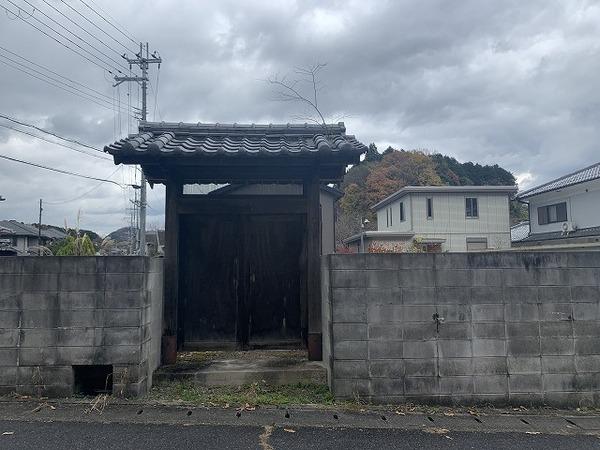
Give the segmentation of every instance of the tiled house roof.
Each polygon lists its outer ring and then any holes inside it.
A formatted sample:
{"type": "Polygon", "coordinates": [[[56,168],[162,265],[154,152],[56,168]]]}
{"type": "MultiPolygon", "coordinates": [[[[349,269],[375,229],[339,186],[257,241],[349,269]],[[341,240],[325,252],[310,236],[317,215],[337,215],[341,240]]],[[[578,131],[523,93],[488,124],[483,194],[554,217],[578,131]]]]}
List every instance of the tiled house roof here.
{"type": "Polygon", "coordinates": [[[551,181],[518,194],[516,198],[523,199],[528,198],[540,194],[574,185],[588,181],[600,179],[600,162],[566,175],[551,181]]]}

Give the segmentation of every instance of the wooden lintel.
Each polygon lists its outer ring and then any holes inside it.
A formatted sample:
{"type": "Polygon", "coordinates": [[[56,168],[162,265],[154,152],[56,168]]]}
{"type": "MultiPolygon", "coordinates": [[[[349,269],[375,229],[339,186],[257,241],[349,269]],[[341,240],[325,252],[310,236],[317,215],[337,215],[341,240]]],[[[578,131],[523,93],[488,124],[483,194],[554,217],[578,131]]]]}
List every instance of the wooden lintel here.
{"type": "Polygon", "coordinates": [[[238,214],[242,215],[261,214],[306,214],[306,203],[303,196],[281,195],[259,196],[232,195],[226,196],[188,195],[179,199],[177,209],[178,214],[238,214]]]}

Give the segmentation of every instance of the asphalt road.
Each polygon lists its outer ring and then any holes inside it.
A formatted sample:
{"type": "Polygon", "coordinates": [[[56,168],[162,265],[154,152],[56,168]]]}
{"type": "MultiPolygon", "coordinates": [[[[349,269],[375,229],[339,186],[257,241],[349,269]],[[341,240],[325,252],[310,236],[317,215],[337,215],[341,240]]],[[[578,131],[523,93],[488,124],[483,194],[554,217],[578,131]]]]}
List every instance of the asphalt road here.
{"type": "Polygon", "coordinates": [[[133,449],[137,450],[164,449],[232,449],[286,450],[303,449],[372,449],[376,450],[393,449],[509,449],[600,449],[600,440],[598,436],[580,435],[558,435],[508,432],[494,433],[472,432],[456,432],[433,428],[427,431],[417,430],[302,427],[290,428],[263,426],[227,425],[177,425],[122,423],[50,422],[12,420],[0,422],[0,449],[133,449]]]}

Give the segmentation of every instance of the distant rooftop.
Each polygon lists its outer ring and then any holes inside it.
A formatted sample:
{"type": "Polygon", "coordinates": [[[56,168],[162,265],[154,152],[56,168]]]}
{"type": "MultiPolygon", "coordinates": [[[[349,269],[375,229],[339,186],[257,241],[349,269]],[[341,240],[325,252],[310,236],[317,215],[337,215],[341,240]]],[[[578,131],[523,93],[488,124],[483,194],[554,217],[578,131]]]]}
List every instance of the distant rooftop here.
{"type": "Polygon", "coordinates": [[[409,193],[489,193],[493,192],[498,193],[504,193],[508,195],[513,194],[517,192],[517,186],[495,186],[487,185],[485,186],[406,186],[402,188],[386,198],[371,207],[372,210],[377,210],[400,198],[409,193]]]}
{"type": "Polygon", "coordinates": [[[516,198],[523,199],[547,192],[556,190],[588,181],[600,179],[600,162],[599,162],[592,165],[543,184],[525,191],[518,194],[516,198]]]}
{"type": "Polygon", "coordinates": [[[529,236],[530,229],[528,221],[524,221],[514,225],[510,227],[511,238],[511,242],[517,242],[521,241],[529,236]]]}

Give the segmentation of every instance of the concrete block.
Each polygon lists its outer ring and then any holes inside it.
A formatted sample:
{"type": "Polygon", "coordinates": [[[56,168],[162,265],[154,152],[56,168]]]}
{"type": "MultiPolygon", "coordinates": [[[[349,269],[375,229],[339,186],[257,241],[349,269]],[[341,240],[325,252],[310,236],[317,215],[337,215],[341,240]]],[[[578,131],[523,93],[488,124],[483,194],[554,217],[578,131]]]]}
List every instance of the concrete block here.
{"type": "Polygon", "coordinates": [[[505,324],[498,322],[491,322],[489,323],[476,323],[472,324],[472,336],[475,340],[475,338],[487,338],[504,339],[505,335],[505,324]]]}
{"type": "Polygon", "coordinates": [[[402,319],[406,322],[427,322],[432,321],[433,314],[437,311],[435,306],[423,306],[407,305],[403,307],[403,315],[402,319]]]}
{"type": "Polygon", "coordinates": [[[473,359],[473,374],[478,375],[505,375],[508,373],[507,362],[505,357],[479,357],[473,359]]]}
{"type": "Polygon", "coordinates": [[[121,345],[119,346],[106,346],[102,348],[102,358],[105,362],[105,364],[129,364],[139,362],[141,361],[141,351],[139,345],[121,345]]]}
{"type": "Polygon", "coordinates": [[[449,322],[447,323],[440,324],[439,328],[438,337],[441,339],[471,339],[471,324],[467,322],[449,322]]]}
{"type": "Polygon", "coordinates": [[[45,257],[43,258],[23,258],[22,263],[22,273],[25,274],[56,274],[61,273],[60,258],[52,257],[45,257]]]}
{"type": "Polygon", "coordinates": [[[0,257],[0,274],[20,274],[22,271],[22,267],[24,258],[22,257],[0,257]]]}
{"type": "Polygon", "coordinates": [[[437,377],[404,377],[404,391],[406,396],[416,396],[433,395],[438,393],[438,381],[437,377]]]}
{"type": "Polygon", "coordinates": [[[93,309],[82,309],[80,310],[61,310],[58,315],[58,321],[57,325],[61,327],[94,327],[102,325],[102,315],[100,311],[93,309]]]}
{"type": "Polygon", "coordinates": [[[486,304],[482,305],[471,305],[471,314],[473,322],[483,322],[504,321],[504,305],[500,304],[486,304]]]}
{"type": "Polygon", "coordinates": [[[578,303],[593,302],[598,302],[598,298],[600,298],[600,288],[593,286],[571,286],[571,301],[578,303]]]}
{"type": "Polygon", "coordinates": [[[444,318],[444,323],[455,322],[470,322],[471,318],[471,305],[460,305],[440,304],[436,308],[439,315],[444,318]]]}
{"type": "Polygon", "coordinates": [[[17,328],[19,325],[20,313],[17,311],[0,311],[0,328],[17,328]]]}
{"type": "Polygon", "coordinates": [[[436,325],[432,320],[428,322],[412,322],[403,324],[403,334],[400,338],[407,340],[429,340],[437,338],[437,334],[436,325]]]}
{"type": "Polygon", "coordinates": [[[540,341],[539,337],[527,337],[523,338],[512,338],[507,341],[508,355],[511,356],[540,356],[541,349],[540,346],[540,341]]]}
{"type": "Polygon", "coordinates": [[[569,303],[540,303],[540,320],[545,321],[567,321],[572,319],[573,315],[572,305],[569,303]]]}
{"type": "Polygon", "coordinates": [[[568,283],[565,282],[564,284],[569,284],[572,286],[600,286],[600,269],[596,268],[569,268],[568,271],[569,278],[568,283]]]}
{"type": "Polygon", "coordinates": [[[436,288],[432,287],[425,288],[402,288],[402,301],[404,305],[434,305],[436,302],[436,288]]]}
{"type": "Polygon", "coordinates": [[[566,337],[556,337],[552,338],[541,338],[541,349],[542,355],[574,355],[575,350],[574,339],[566,337]]]}
{"type": "Polygon", "coordinates": [[[454,358],[471,357],[472,355],[471,340],[456,340],[452,339],[446,340],[440,339],[438,342],[438,356],[441,358],[454,358]]]}
{"type": "Polygon", "coordinates": [[[58,332],[56,328],[49,329],[47,328],[31,328],[20,330],[20,348],[56,347],[57,343],[57,334],[58,332]]]}
{"type": "Polygon", "coordinates": [[[334,305],[332,311],[332,320],[339,323],[344,322],[357,322],[366,323],[367,319],[367,305],[354,305],[350,304],[348,305],[334,305]]]}
{"type": "Polygon", "coordinates": [[[503,269],[503,286],[535,286],[539,285],[540,275],[540,271],[537,269],[524,269],[519,268],[515,269],[503,269]]]}
{"type": "Polygon", "coordinates": [[[64,328],[56,330],[56,342],[57,346],[67,347],[80,346],[87,346],[102,345],[98,341],[99,336],[101,336],[103,329],[99,328],[64,328]]]}
{"type": "Polygon", "coordinates": [[[363,288],[367,287],[367,272],[363,270],[335,270],[331,272],[330,281],[332,288],[363,288]]]}
{"type": "Polygon", "coordinates": [[[404,341],[403,352],[404,358],[414,358],[416,359],[420,358],[427,359],[436,357],[437,355],[436,345],[435,341],[404,341]]]}
{"type": "Polygon", "coordinates": [[[0,386],[14,386],[17,381],[17,367],[4,366],[0,366],[0,386]]]}
{"type": "Polygon", "coordinates": [[[443,394],[473,394],[474,390],[473,378],[469,376],[453,376],[447,377],[440,378],[439,383],[439,392],[443,394]]]}
{"type": "Polygon", "coordinates": [[[503,286],[502,270],[496,269],[475,269],[471,269],[472,273],[472,282],[473,286],[486,287],[498,287],[503,286]]]}
{"type": "Polygon", "coordinates": [[[544,404],[559,408],[565,408],[587,406],[591,406],[595,404],[593,395],[589,392],[544,392],[544,404]]]}
{"type": "Polygon", "coordinates": [[[371,391],[372,395],[379,397],[387,397],[385,398],[393,397],[404,396],[404,384],[402,379],[396,379],[376,378],[371,380],[371,391]]]}
{"type": "Polygon", "coordinates": [[[3,274],[0,277],[0,292],[6,293],[9,292],[23,292],[23,287],[22,283],[23,277],[19,274],[3,274]]]}
{"type": "Polygon", "coordinates": [[[477,357],[494,356],[506,356],[506,341],[503,339],[473,339],[472,342],[473,352],[473,356],[477,357]]]}
{"type": "Polygon", "coordinates": [[[538,338],[540,334],[540,322],[509,322],[506,327],[507,335],[508,338],[516,338],[529,337],[533,336],[538,338]]]}
{"type": "Polygon", "coordinates": [[[0,311],[17,310],[21,309],[21,294],[14,292],[8,292],[0,291],[0,311]]]}
{"type": "MultiPolygon", "coordinates": [[[[364,265],[363,269],[372,270],[379,270],[383,269],[388,270],[397,270],[402,268],[401,255],[395,254],[389,253],[391,254],[365,254],[363,259],[364,261],[364,265]]],[[[345,267],[340,267],[340,269],[354,269],[353,264],[346,264],[345,267]]],[[[361,267],[356,267],[356,269],[361,269],[361,267]]]]}
{"type": "Polygon", "coordinates": [[[366,258],[375,255],[365,254],[333,254],[331,255],[327,255],[323,258],[328,258],[329,262],[329,266],[331,270],[362,270],[366,269],[366,258]]]}
{"type": "Polygon", "coordinates": [[[115,256],[111,257],[105,257],[105,270],[107,274],[120,274],[143,273],[145,269],[145,261],[144,257],[136,256],[115,256]]]}
{"type": "Polygon", "coordinates": [[[373,324],[378,323],[387,323],[393,322],[401,323],[404,319],[404,314],[405,310],[403,306],[399,305],[368,305],[368,322],[373,324]]]}
{"type": "Polygon", "coordinates": [[[505,317],[508,322],[518,322],[539,321],[539,306],[536,304],[518,304],[512,303],[505,305],[505,317]]]}
{"type": "Polygon", "coordinates": [[[108,258],[104,257],[91,257],[69,256],[56,258],[60,264],[60,267],[58,273],[79,275],[80,274],[105,274],[105,263],[108,258]]]}
{"type": "Polygon", "coordinates": [[[368,288],[366,291],[367,297],[368,295],[369,304],[377,304],[402,305],[402,290],[399,288],[368,288]]]}
{"type": "Polygon", "coordinates": [[[366,286],[373,288],[395,288],[399,287],[399,276],[397,270],[366,270],[366,286]]]}
{"type": "Polygon", "coordinates": [[[125,308],[135,308],[144,306],[147,297],[145,292],[142,289],[137,291],[106,291],[102,303],[102,307],[114,309],[125,308]]]}
{"type": "Polygon", "coordinates": [[[20,308],[24,310],[40,310],[59,309],[58,296],[58,292],[45,292],[22,292],[20,298],[20,308]]]}
{"type": "Polygon", "coordinates": [[[568,286],[569,282],[569,274],[568,269],[556,268],[541,268],[539,271],[539,286],[568,286]]]}
{"type": "Polygon", "coordinates": [[[600,355],[575,355],[575,362],[576,370],[578,373],[585,372],[600,372],[600,355]]]}
{"type": "Polygon", "coordinates": [[[59,288],[59,275],[55,273],[46,273],[40,272],[38,273],[25,273],[22,275],[21,286],[24,291],[33,291],[37,292],[42,291],[57,291],[59,288]]]}
{"type": "Polygon", "coordinates": [[[405,376],[409,377],[412,376],[425,376],[432,377],[437,376],[437,365],[435,359],[405,359],[404,364],[405,376]]]}
{"type": "Polygon", "coordinates": [[[104,327],[135,327],[141,325],[141,311],[138,309],[106,309],[102,311],[103,320],[102,321],[104,327]]]}
{"type": "Polygon", "coordinates": [[[332,382],[332,390],[335,397],[341,399],[349,399],[358,400],[370,396],[370,381],[365,379],[334,379],[332,382]]]}
{"type": "Polygon", "coordinates": [[[333,374],[332,376],[334,380],[341,379],[364,379],[368,378],[368,366],[367,361],[333,361],[333,374]]]}
{"type": "Polygon", "coordinates": [[[511,375],[516,374],[522,374],[541,373],[542,369],[541,361],[541,357],[507,357],[508,370],[511,375]]]}
{"type": "Polygon", "coordinates": [[[145,285],[145,277],[143,273],[128,273],[124,274],[118,273],[107,273],[104,280],[104,284],[106,291],[114,290],[119,291],[127,291],[131,290],[136,291],[140,291],[144,289],[145,285]]]}
{"type": "Polygon", "coordinates": [[[439,270],[452,269],[466,269],[472,267],[469,262],[468,255],[463,253],[439,253],[437,254],[431,254],[434,259],[434,267],[439,270]]]}
{"type": "Polygon", "coordinates": [[[105,273],[81,274],[61,273],[59,280],[60,290],[64,292],[99,291],[105,288],[105,273]]]}
{"type": "Polygon", "coordinates": [[[375,378],[400,378],[405,375],[404,364],[404,360],[392,359],[394,360],[379,360],[369,361],[369,371],[370,377],[375,378]]]}
{"type": "Polygon", "coordinates": [[[440,287],[468,287],[472,286],[473,282],[473,275],[471,270],[460,269],[456,270],[452,269],[446,269],[442,270],[435,270],[435,286],[440,287]]]}
{"type": "Polygon", "coordinates": [[[19,364],[26,366],[49,366],[57,364],[57,351],[56,347],[40,347],[38,348],[21,348],[18,350],[19,364]]]}
{"type": "Polygon", "coordinates": [[[58,347],[56,350],[56,364],[61,365],[80,365],[101,364],[105,364],[104,353],[103,348],[93,347],[58,347]]]}
{"type": "Polygon", "coordinates": [[[101,308],[102,306],[104,295],[104,290],[88,292],[60,292],[57,294],[58,308],[63,310],[80,309],[88,309],[101,308]]]}
{"type": "Polygon", "coordinates": [[[60,310],[23,310],[21,316],[21,328],[55,328],[59,326],[60,320],[60,310]]]}
{"type": "Polygon", "coordinates": [[[473,358],[442,358],[438,360],[439,375],[440,377],[461,376],[473,375],[473,358]]]}
{"type": "Polygon", "coordinates": [[[140,327],[112,327],[110,328],[104,328],[102,331],[104,335],[104,345],[112,346],[131,345],[137,345],[141,344],[141,331],[140,327]]]}
{"type": "Polygon", "coordinates": [[[479,376],[477,375],[473,377],[474,387],[474,394],[496,394],[503,395],[507,392],[508,386],[508,377],[505,375],[491,375],[479,376]]]}
{"type": "Polygon", "coordinates": [[[600,303],[596,302],[591,302],[587,303],[573,303],[573,317],[575,321],[596,321],[600,320],[600,303]]]}
{"type": "Polygon", "coordinates": [[[454,304],[452,305],[469,304],[471,301],[471,288],[467,287],[438,287],[434,290],[436,291],[436,295],[435,299],[437,304],[454,304]]]}
{"type": "Polygon", "coordinates": [[[542,337],[557,337],[562,336],[573,337],[575,323],[571,321],[567,321],[553,322],[547,321],[549,322],[540,322],[540,332],[542,337]]]}
{"type": "Polygon", "coordinates": [[[363,340],[367,340],[367,327],[366,323],[333,323],[332,328],[334,341],[352,340],[356,341],[363,340]]]}
{"type": "Polygon", "coordinates": [[[335,306],[349,305],[356,306],[363,306],[367,304],[368,296],[368,290],[365,288],[332,288],[332,304],[335,306]]]}
{"type": "Polygon", "coordinates": [[[13,347],[17,347],[19,340],[19,331],[16,329],[12,329],[0,328],[0,348],[13,347]]]}
{"type": "Polygon", "coordinates": [[[504,298],[506,303],[538,303],[538,286],[521,286],[517,287],[509,286],[505,286],[504,289],[504,298]]]}
{"type": "Polygon", "coordinates": [[[470,303],[475,304],[504,304],[504,290],[500,287],[477,286],[470,289],[470,303]]]}
{"type": "Polygon", "coordinates": [[[578,381],[577,375],[573,374],[544,374],[543,377],[544,387],[545,391],[550,392],[569,392],[587,390],[591,390],[588,388],[582,389],[582,387],[578,381]]]}
{"type": "Polygon", "coordinates": [[[565,303],[570,301],[571,295],[571,291],[567,284],[562,286],[543,286],[539,287],[538,292],[538,296],[539,302],[544,303],[552,302],[565,303]]]}
{"type": "Polygon", "coordinates": [[[33,385],[56,384],[66,384],[71,385],[73,382],[73,371],[71,366],[21,366],[17,368],[17,384],[22,385],[33,385]]]}
{"type": "Polygon", "coordinates": [[[576,363],[575,356],[569,356],[565,355],[559,356],[548,356],[544,355],[541,357],[542,369],[543,373],[571,373],[571,374],[576,372],[576,363]]]}
{"type": "Polygon", "coordinates": [[[578,355],[600,355],[600,335],[595,337],[579,337],[575,339],[575,353],[578,355]]]}
{"type": "Polygon", "coordinates": [[[392,341],[388,340],[386,341],[369,341],[368,345],[369,353],[369,359],[401,359],[403,356],[403,341],[392,341]]]}
{"type": "Polygon", "coordinates": [[[398,276],[399,286],[406,288],[414,288],[431,287],[435,287],[435,272],[431,270],[425,269],[414,269],[410,270],[402,270],[398,271],[398,276]]]}
{"type": "Polygon", "coordinates": [[[568,266],[572,268],[577,267],[590,267],[595,268],[600,267],[600,255],[596,252],[591,251],[591,252],[567,252],[568,266]]]}
{"type": "Polygon", "coordinates": [[[13,366],[17,366],[17,349],[5,348],[0,348],[0,367],[13,366]]]}
{"type": "MultiPolygon", "coordinates": [[[[368,338],[371,340],[398,340],[403,338],[403,329],[403,325],[399,323],[397,324],[379,324],[369,325],[368,330],[368,338]]],[[[405,326],[412,326],[412,324],[404,325],[405,326]]]]}
{"type": "Polygon", "coordinates": [[[512,375],[508,378],[509,382],[509,388],[512,395],[513,392],[518,393],[539,393],[543,392],[542,385],[542,375],[534,374],[523,374],[521,375],[512,375]]]}
{"type": "Polygon", "coordinates": [[[367,345],[367,341],[335,341],[333,348],[333,357],[337,360],[366,360],[368,357],[367,345]]]}

